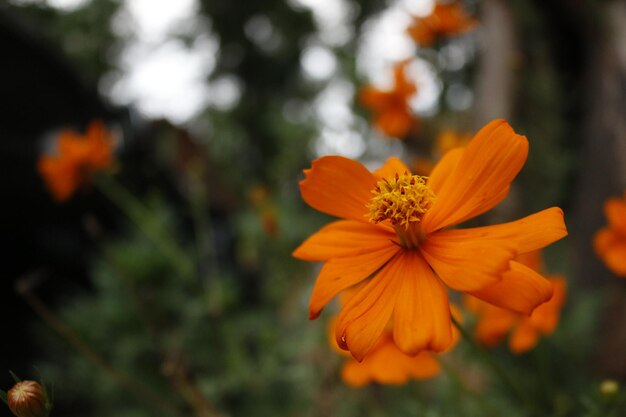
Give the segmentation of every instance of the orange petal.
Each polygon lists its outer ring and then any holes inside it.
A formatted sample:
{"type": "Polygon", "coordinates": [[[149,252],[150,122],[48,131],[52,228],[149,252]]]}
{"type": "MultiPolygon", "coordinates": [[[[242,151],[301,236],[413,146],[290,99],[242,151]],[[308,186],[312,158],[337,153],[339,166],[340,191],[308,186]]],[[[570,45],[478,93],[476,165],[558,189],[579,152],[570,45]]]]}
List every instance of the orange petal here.
{"type": "Polygon", "coordinates": [[[396,174],[401,175],[405,173],[410,173],[410,169],[405,165],[403,161],[396,157],[389,157],[382,167],[374,171],[374,175],[379,179],[386,178],[393,178],[396,174]]]}
{"type": "Polygon", "coordinates": [[[397,246],[389,243],[388,246],[379,250],[352,257],[334,258],[325,263],[318,276],[315,283],[309,306],[309,319],[317,318],[325,305],[340,292],[356,284],[375,273],[379,269],[401,249],[397,246]]]}
{"type": "Polygon", "coordinates": [[[598,255],[602,257],[610,248],[612,246],[620,243],[620,236],[611,229],[606,227],[599,230],[595,235],[593,239],[593,245],[595,250],[598,255]]]}
{"type": "Polygon", "coordinates": [[[310,206],[322,212],[338,217],[360,221],[367,222],[369,211],[366,207],[372,196],[372,191],[376,185],[376,178],[360,163],[351,159],[338,156],[326,156],[313,161],[312,168],[304,171],[306,178],[300,182],[301,196],[310,206]]]}
{"type": "Polygon", "coordinates": [[[330,223],[312,235],[293,251],[292,256],[302,260],[317,261],[340,257],[353,256],[374,252],[392,245],[396,237],[396,233],[372,224],[348,220],[341,220],[330,223]]]}
{"type": "Polygon", "coordinates": [[[375,118],[374,125],[383,133],[388,136],[399,138],[404,138],[412,129],[416,122],[409,110],[407,106],[406,108],[390,108],[380,112],[375,118]]]}
{"type": "Polygon", "coordinates": [[[509,340],[509,345],[510,349],[513,353],[520,354],[528,351],[534,348],[538,344],[539,335],[536,329],[526,322],[520,323],[512,334],[509,340]]]}
{"type": "Polygon", "coordinates": [[[561,310],[565,302],[566,292],[566,282],[564,278],[560,277],[555,277],[549,279],[553,286],[553,294],[550,300],[538,306],[526,320],[531,323],[533,327],[540,331],[543,334],[551,334],[555,329],[558,323],[561,310]]]}
{"type": "Polygon", "coordinates": [[[541,250],[533,250],[533,251],[522,253],[517,256],[515,260],[520,263],[538,272],[542,271],[542,265],[541,250]]]}
{"type": "Polygon", "coordinates": [[[440,371],[440,367],[439,363],[431,353],[425,351],[418,353],[418,355],[411,358],[405,368],[408,373],[415,379],[427,379],[436,376],[440,371]]]}
{"type": "Polygon", "coordinates": [[[626,243],[625,239],[615,243],[607,248],[603,256],[603,259],[609,269],[615,274],[622,277],[626,277],[626,243]]]}
{"type": "Polygon", "coordinates": [[[446,291],[434,275],[432,271],[419,254],[414,251],[408,251],[401,254],[402,260],[402,283],[397,297],[393,315],[393,330],[394,340],[399,349],[409,355],[414,355],[424,349],[440,352],[449,347],[452,342],[452,328],[450,316],[450,307],[446,291]]]}
{"type": "Polygon", "coordinates": [[[389,385],[398,385],[406,383],[410,378],[419,379],[427,379],[436,376],[440,370],[437,360],[429,352],[422,352],[416,356],[409,356],[404,354],[395,346],[391,337],[385,333],[372,351],[360,363],[354,359],[347,361],[342,370],[342,377],[347,384],[355,387],[359,387],[372,382],[389,385]]]}
{"type": "Polygon", "coordinates": [[[38,162],[38,171],[44,180],[49,191],[57,202],[62,202],[70,198],[79,185],[80,180],[78,174],[78,172],[73,163],[64,160],[58,157],[54,157],[42,156],[38,162]]]}
{"type": "Polygon", "coordinates": [[[382,109],[388,106],[388,104],[391,100],[392,94],[388,92],[382,91],[370,86],[362,88],[359,94],[359,100],[362,105],[369,108],[374,109],[382,109]]]}
{"type": "Polygon", "coordinates": [[[460,291],[473,291],[493,285],[501,280],[501,276],[509,267],[509,261],[516,256],[515,242],[499,239],[490,239],[480,236],[468,234],[463,230],[447,230],[433,233],[419,246],[424,257],[437,274],[450,288],[460,291]]]}
{"type": "Polygon", "coordinates": [[[465,149],[458,163],[436,194],[437,199],[431,208],[425,215],[422,221],[424,230],[429,232],[457,224],[488,211],[500,202],[507,194],[511,183],[526,161],[528,150],[528,142],[526,138],[516,134],[510,126],[503,120],[497,120],[490,123],[478,132],[465,149]]]}
{"type": "Polygon", "coordinates": [[[396,256],[383,267],[381,271],[366,284],[353,296],[349,299],[339,315],[335,333],[338,345],[345,350],[349,350],[357,360],[362,361],[365,356],[373,347],[388,324],[394,307],[404,270],[402,256],[396,256]]]}
{"type": "Polygon", "coordinates": [[[448,179],[456,167],[462,156],[465,148],[456,148],[446,153],[431,171],[427,184],[430,189],[437,195],[442,186],[448,179]]]}
{"type": "Polygon", "coordinates": [[[563,211],[557,207],[552,207],[528,216],[516,221],[496,225],[473,228],[454,230],[454,234],[460,239],[474,240],[493,239],[514,242],[518,253],[526,253],[540,249],[562,238],[567,235],[567,231],[563,218],[563,211]]]}
{"type": "Polygon", "coordinates": [[[626,202],[622,199],[614,198],[610,198],[604,203],[604,208],[605,214],[608,220],[610,227],[622,233],[622,234],[626,234],[626,202]]]}
{"type": "Polygon", "coordinates": [[[486,307],[481,315],[478,316],[478,322],[475,329],[475,335],[477,340],[484,346],[493,347],[500,343],[518,320],[516,314],[504,309],[499,308],[485,303],[486,307]]]}
{"type": "Polygon", "coordinates": [[[509,265],[510,269],[505,272],[502,276],[502,280],[496,284],[477,291],[470,292],[470,294],[487,302],[496,306],[523,314],[530,315],[535,308],[551,298],[553,291],[552,285],[549,281],[539,274],[531,269],[515,261],[511,261],[509,265]]]}
{"type": "Polygon", "coordinates": [[[407,79],[405,71],[410,62],[409,59],[405,61],[401,62],[394,67],[394,87],[393,91],[399,96],[406,98],[408,98],[414,94],[417,90],[415,84],[408,79],[407,79]]]}

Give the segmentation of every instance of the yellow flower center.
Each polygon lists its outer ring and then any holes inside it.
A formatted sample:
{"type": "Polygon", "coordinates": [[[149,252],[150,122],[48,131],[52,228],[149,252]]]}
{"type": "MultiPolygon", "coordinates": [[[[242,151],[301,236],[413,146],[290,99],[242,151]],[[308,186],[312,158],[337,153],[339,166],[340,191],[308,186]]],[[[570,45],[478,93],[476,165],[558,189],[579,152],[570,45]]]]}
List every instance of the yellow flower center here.
{"type": "Polygon", "coordinates": [[[390,179],[385,178],[379,181],[372,192],[374,196],[367,207],[370,211],[370,221],[378,223],[388,219],[393,225],[400,240],[401,245],[408,248],[415,248],[423,238],[420,225],[423,215],[429,210],[436,198],[432,190],[427,186],[425,177],[410,174],[406,172],[402,175],[396,175],[390,179]]]}

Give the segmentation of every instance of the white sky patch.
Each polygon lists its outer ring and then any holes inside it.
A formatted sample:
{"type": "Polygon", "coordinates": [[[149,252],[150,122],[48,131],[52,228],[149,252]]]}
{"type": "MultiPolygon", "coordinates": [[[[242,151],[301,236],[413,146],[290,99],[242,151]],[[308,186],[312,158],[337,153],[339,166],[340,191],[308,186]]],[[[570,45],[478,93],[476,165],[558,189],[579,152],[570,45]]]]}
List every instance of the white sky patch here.
{"type": "MultiPolygon", "coordinates": [[[[46,0],[45,3],[47,6],[55,8],[64,11],[72,11],[81,7],[92,0],[46,0]]],[[[18,5],[22,5],[41,4],[41,0],[9,0],[9,2],[18,5]]]]}
{"type": "Polygon", "coordinates": [[[391,7],[379,15],[364,24],[364,30],[357,54],[357,69],[376,85],[390,84],[388,71],[395,64],[404,60],[413,58],[416,53],[416,48],[412,40],[406,35],[405,30],[411,22],[411,16],[398,7],[391,7]]]}
{"type": "Polygon", "coordinates": [[[304,49],[301,58],[301,63],[305,76],[316,81],[329,79],[333,75],[337,68],[337,60],[334,53],[329,49],[320,45],[314,45],[304,49]]]}
{"type": "Polygon", "coordinates": [[[161,42],[169,33],[175,33],[177,28],[185,27],[180,23],[186,23],[194,17],[198,11],[198,5],[196,0],[126,0],[124,7],[133,19],[135,26],[135,32],[142,42],[161,42]]]}
{"type": "Polygon", "coordinates": [[[233,76],[222,76],[216,79],[210,84],[208,96],[209,102],[208,104],[214,108],[223,111],[228,111],[235,107],[239,102],[241,98],[243,90],[242,84],[239,79],[233,76]]]}
{"type": "Polygon", "coordinates": [[[115,103],[135,105],[141,113],[154,118],[165,117],[177,123],[183,123],[189,120],[209,103],[209,87],[206,80],[214,67],[218,48],[218,42],[208,34],[198,36],[193,44],[189,46],[171,36],[181,34],[195,35],[202,32],[202,26],[196,19],[198,8],[197,0],[126,0],[121,10],[112,23],[114,31],[131,36],[132,41],[126,46],[119,59],[118,64],[121,70],[121,77],[114,82],[108,93],[115,103]]]}
{"type": "Polygon", "coordinates": [[[143,113],[151,117],[165,117],[179,123],[188,120],[207,104],[208,86],[205,81],[205,76],[212,68],[214,64],[212,51],[216,51],[217,47],[208,39],[199,39],[192,48],[188,48],[180,41],[172,40],[153,49],[137,45],[125,52],[121,65],[125,72],[122,78],[114,84],[111,93],[114,100],[127,104],[133,103],[143,113]]]}
{"type": "Polygon", "coordinates": [[[359,157],[366,151],[366,144],[362,137],[355,128],[356,119],[352,109],[354,90],[352,83],[342,79],[335,79],[319,94],[314,104],[314,114],[322,127],[320,134],[313,143],[314,149],[317,156],[332,154],[355,158],[359,157]]]}
{"type": "Polygon", "coordinates": [[[320,39],[329,46],[341,46],[346,44],[354,35],[354,30],[352,21],[356,14],[355,5],[345,0],[287,0],[294,9],[308,8],[313,14],[319,33],[320,39]]]}
{"type": "Polygon", "coordinates": [[[71,11],[79,8],[92,0],[46,0],[47,4],[52,7],[63,10],[71,11]]]}
{"type": "Polygon", "coordinates": [[[244,25],[244,32],[250,41],[263,51],[270,54],[277,50],[282,45],[282,36],[274,26],[269,18],[261,13],[250,18],[244,25]]]}
{"type": "Polygon", "coordinates": [[[430,14],[433,10],[435,5],[435,0],[399,0],[398,5],[411,14],[415,16],[426,16],[430,14]]]}
{"type": "Polygon", "coordinates": [[[315,153],[318,155],[341,155],[353,159],[361,157],[366,149],[366,144],[360,135],[356,132],[346,129],[336,130],[328,128],[324,128],[317,139],[314,144],[315,153]]]}

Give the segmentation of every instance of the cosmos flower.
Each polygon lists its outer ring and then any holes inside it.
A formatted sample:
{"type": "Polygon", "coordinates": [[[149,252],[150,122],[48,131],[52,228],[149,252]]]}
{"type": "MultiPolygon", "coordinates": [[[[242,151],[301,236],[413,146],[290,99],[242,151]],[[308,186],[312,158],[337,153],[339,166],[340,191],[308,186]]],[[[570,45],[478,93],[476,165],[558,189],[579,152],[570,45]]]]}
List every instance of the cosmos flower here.
{"type": "Polygon", "coordinates": [[[623,198],[611,198],[607,199],[604,205],[604,209],[605,215],[608,221],[608,225],[597,232],[594,238],[594,248],[597,254],[611,271],[615,274],[621,277],[626,277],[626,192],[623,198]]]}
{"type": "Polygon", "coordinates": [[[110,166],[113,160],[113,148],[114,142],[111,135],[105,128],[104,124],[99,121],[94,121],[89,125],[86,134],[82,136],[73,131],[67,130],[61,132],[56,138],[56,154],[41,156],[38,162],[38,171],[43,178],[47,187],[56,201],[61,202],[69,199],[78,188],[89,183],[94,174],[110,166]]]}
{"type": "MultiPolygon", "coordinates": [[[[509,347],[512,352],[518,354],[526,352],[532,349],[537,345],[540,336],[552,334],[558,324],[560,312],[565,301],[566,291],[566,280],[561,276],[548,277],[554,288],[552,299],[540,305],[529,315],[520,314],[491,305],[471,296],[465,296],[465,304],[468,309],[476,314],[477,320],[475,331],[476,338],[481,344],[491,347],[496,345],[503,341],[510,332],[509,347]]],[[[540,253],[536,251],[518,256],[517,261],[536,271],[540,271],[540,253]]]]}
{"type": "Polygon", "coordinates": [[[488,211],[506,198],[512,181],[524,164],[528,153],[528,143],[525,137],[516,134],[504,120],[495,120],[480,130],[466,148],[458,148],[448,153],[437,165],[428,179],[411,174],[400,160],[392,158],[380,169],[372,173],[356,161],[338,156],[329,156],[316,159],[300,184],[303,199],[316,210],[344,219],[329,224],[303,242],[292,254],[299,259],[325,262],[317,278],[309,306],[309,318],[316,318],[327,303],[342,291],[361,283],[357,291],[343,307],[339,315],[335,335],[339,346],[361,361],[369,353],[391,321],[394,343],[403,352],[412,356],[423,350],[443,351],[451,345],[453,339],[447,288],[468,293],[494,305],[527,314],[552,296],[552,285],[538,273],[514,260],[516,255],[542,248],[567,234],[561,209],[553,207],[516,221],[498,225],[457,230],[449,228],[488,211]]]}
{"type": "Polygon", "coordinates": [[[461,3],[457,1],[442,3],[437,2],[431,14],[424,17],[415,17],[407,32],[416,44],[425,47],[431,46],[440,38],[460,35],[471,30],[476,26],[477,22],[466,14],[461,3]]]}
{"type": "Polygon", "coordinates": [[[417,91],[415,84],[408,80],[405,75],[405,70],[408,63],[404,62],[397,65],[394,69],[394,85],[392,89],[388,91],[382,91],[372,86],[367,86],[362,89],[360,93],[359,99],[362,105],[372,110],[374,114],[374,119],[373,123],[375,127],[387,136],[399,138],[404,138],[416,125],[416,120],[413,116],[409,104],[409,100],[417,91]]]}

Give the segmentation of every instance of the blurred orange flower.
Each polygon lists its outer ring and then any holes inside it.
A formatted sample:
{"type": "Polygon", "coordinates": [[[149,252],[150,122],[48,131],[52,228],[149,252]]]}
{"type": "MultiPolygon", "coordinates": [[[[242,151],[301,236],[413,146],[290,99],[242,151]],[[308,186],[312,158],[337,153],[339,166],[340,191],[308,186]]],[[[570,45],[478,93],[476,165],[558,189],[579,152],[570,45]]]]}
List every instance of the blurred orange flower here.
{"type": "Polygon", "coordinates": [[[466,14],[461,3],[457,1],[442,3],[437,2],[431,14],[425,17],[415,17],[411,25],[407,31],[416,44],[426,47],[434,44],[439,38],[460,35],[474,28],[477,24],[476,20],[466,14]]]}
{"type": "Polygon", "coordinates": [[[447,153],[453,149],[459,147],[465,147],[470,141],[472,137],[470,134],[456,132],[452,130],[447,129],[440,132],[437,137],[433,149],[433,153],[439,158],[443,157],[447,153]]]}
{"type": "Polygon", "coordinates": [[[376,128],[386,135],[391,137],[404,138],[416,125],[416,121],[412,114],[408,101],[417,91],[415,84],[408,80],[405,75],[405,69],[409,62],[402,62],[394,67],[394,87],[388,91],[382,91],[372,86],[367,86],[362,89],[360,93],[359,99],[362,105],[371,109],[375,114],[373,123],[376,128]]]}
{"type": "Polygon", "coordinates": [[[405,383],[410,379],[429,379],[438,375],[440,371],[440,366],[433,353],[422,351],[414,356],[408,355],[399,350],[393,341],[392,331],[385,331],[368,355],[360,362],[353,358],[348,359],[343,366],[341,373],[342,378],[346,384],[355,387],[360,387],[373,382],[388,385],[400,385],[405,383]]]}
{"type": "Polygon", "coordinates": [[[268,188],[262,185],[255,185],[249,191],[249,197],[252,204],[256,210],[260,218],[262,227],[264,231],[269,237],[274,238],[278,235],[279,231],[278,217],[277,214],[276,209],[271,199],[268,188]]]}
{"type": "MultiPolygon", "coordinates": [[[[427,351],[422,351],[414,355],[408,355],[404,353],[394,344],[392,328],[387,328],[382,334],[379,340],[362,362],[352,358],[347,359],[342,368],[341,375],[345,383],[354,387],[360,387],[370,383],[377,383],[387,385],[401,385],[412,379],[422,380],[432,378],[440,374],[440,366],[435,354],[427,351]]],[[[334,318],[331,322],[329,340],[332,347],[343,355],[347,353],[338,347],[334,334],[334,328],[338,319],[334,318]]],[[[453,343],[448,350],[452,349],[460,339],[459,330],[453,329],[453,343]]],[[[452,314],[461,322],[460,311],[453,305],[452,314]]]]}
{"type": "Polygon", "coordinates": [[[562,210],[554,207],[513,222],[498,225],[460,230],[444,230],[490,210],[506,197],[512,181],[526,161],[529,141],[519,135],[503,120],[497,120],[482,128],[465,149],[458,148],[448,153],[437,165],[428,179],[410,174],[408,169],[398,158],[392,158],[380,169],[372,173],[356,161],[337,156],[322,157],[315,161],[299,185],[303,198],[313,209],[345,219],[329,224],[303,242],[292,254],[299,259],[325,262],[317,278],[309,306],[309,318],[316,318],[327,303],[339,293],[357,284],[363,284],[343,307],[339,316],[335,334],[339,346],[360,361],[373,349],[389,321],[393,320],[393,340],[402,352],[412,356],[425,349],[441,352],[452,344],[452,329],[447,291],[442,283],[455,290],[468,293],[498,306],[527,314],[552,296],[552,285],[538,273],[514,260],[516,255],[541,248],[567,235],[562,210]]]}
{"type": "MultiPolygon", "coordinates": [[[[482,344],[488,346],[494,346],[500,343],[510,331],[509,346],[510,350],[515,353],[523,353],[532,349],[536,346],[541,335],[548,335],[554,332],[559,320],[559,315],[565,301],[566,293],[566,280],[562,276],[548,277],[553,287],[553,295],[550,300],[540,305],[529,315],[524,315],[493,306],[469,295],[465,297],[465,304],[469,310],[474,312],[478,319],[475,331],[477,340],[482,344]]],[[[535,270],[540,271],[540,253],[536,251],[518,257],[518,261],[535,270]]]]}
{"type": "Polygon", "coordinates": [[[622,199],[614,197],[607,199],[604,205],[604,209],[605,215],[608,221],[608,226],[601,229],[597,232],[594,238],[594,247],[597,254],[604,262],[609,269],[615,274],[621,277],[626,277],[626,193],[622,199]]]}
{"type": "Polygon", "coordinates": [[[38,171],[45,181],[47,187],[56,201],[61,202],[66,200],[81,186],[89,183],[95,173],[111,165],[113,158],[113,148],[114,142],[111,135],[105,128],[104,124],[99,121],[93,121],[88,127],[86,134],[82,136],[74,131],[66,130],[62,131],[56,138],[57,152],[53,155],[42,155],[38,162],[38,171]]]}

